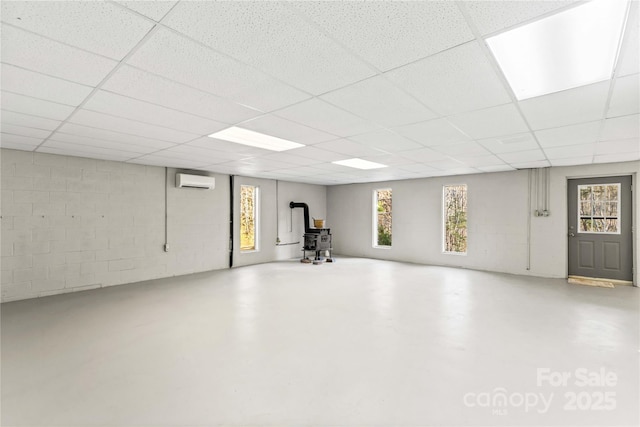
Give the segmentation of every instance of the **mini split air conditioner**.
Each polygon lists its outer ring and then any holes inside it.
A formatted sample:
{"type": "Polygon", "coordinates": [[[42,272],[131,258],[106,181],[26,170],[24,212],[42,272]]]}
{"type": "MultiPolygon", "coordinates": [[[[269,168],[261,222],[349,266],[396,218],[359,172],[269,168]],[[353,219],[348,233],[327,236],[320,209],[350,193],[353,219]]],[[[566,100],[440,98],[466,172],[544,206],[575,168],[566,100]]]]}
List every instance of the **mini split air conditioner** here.
{"type": "Polygon", "coordinates": [[[176,175],[176,187],[181,188],[215,189],[215,177],[178,173],[176,175]]]}

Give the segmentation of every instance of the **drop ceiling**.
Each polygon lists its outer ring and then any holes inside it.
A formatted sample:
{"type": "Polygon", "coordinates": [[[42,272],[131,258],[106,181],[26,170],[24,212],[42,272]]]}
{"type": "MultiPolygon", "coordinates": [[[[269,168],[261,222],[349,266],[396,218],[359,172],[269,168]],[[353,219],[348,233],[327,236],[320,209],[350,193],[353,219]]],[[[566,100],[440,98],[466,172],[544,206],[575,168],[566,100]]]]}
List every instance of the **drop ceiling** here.
{"type": "Polygon", "coordinates": [[[530,168],[640,160],[640,154],[638,1],[631,1],[616,67],[609,80],[518,102],[485,42],[486,38],[580,5],[574,1],[243,2],[151,1],[2,1],[2,129],[1,147],[6,148],[328,185],[500,171],[530,168]],[[305,145],[297,149],[276,152],[206,137],[233,125],[305,145]],[[332,163],[356,157],[388,167],[361,171],[332,163]]]}

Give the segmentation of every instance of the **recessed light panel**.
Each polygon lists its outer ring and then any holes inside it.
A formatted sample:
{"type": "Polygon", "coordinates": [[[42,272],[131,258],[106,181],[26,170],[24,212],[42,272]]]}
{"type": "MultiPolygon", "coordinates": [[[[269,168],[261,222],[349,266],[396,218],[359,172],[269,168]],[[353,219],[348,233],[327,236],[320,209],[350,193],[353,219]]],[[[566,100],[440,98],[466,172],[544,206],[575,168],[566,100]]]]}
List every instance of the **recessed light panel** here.
{"type": "Polygon", "coordinates": [[[517,98],[521,100],[585,85],[609,79],[612,75],[627,9],[627,1],[607,0],[594,0],[560,13],[486,39],[488,44],[517,98]]]}
{"type": "Polygon", "coordinates": [[[305,145],[294,142],[234,126],[212,134],[208,135],[209,137],[250,146],[263,149],[275,151],[283,151],[302,147],[305,145]]]}
{"type": "Polygon", "coordinates": [[[368,161],[358,158],[353,158],[351,159],[336,161],[332,162],[332,163],[353,168],[366,170],[371,169],[384,168],[388,166],[374,162],[368,161]]]}

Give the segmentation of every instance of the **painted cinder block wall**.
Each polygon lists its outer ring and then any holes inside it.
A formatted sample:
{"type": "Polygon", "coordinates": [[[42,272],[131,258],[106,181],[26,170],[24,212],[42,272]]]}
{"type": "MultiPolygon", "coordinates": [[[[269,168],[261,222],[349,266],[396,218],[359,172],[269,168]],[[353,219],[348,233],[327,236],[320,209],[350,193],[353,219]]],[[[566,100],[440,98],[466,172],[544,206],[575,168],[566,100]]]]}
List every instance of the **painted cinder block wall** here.
{"type": "MultiPolygon", "coordinates": [[[[230,195],[229,176],[209,173],[217,179],[215,190],[175,188],[175,169],[57,155],[2,149],[0,153],[1,163],[1,256],[0,260],[2,301],[8,301],[89,289],[226,268],[229,264],[229,209],[230,195]],[[164,253],[165,233],[165,195],[166,199],[166,233],[169,251],[164,253]]],[[[300,241],[304,230],[301,219],[297,220],[288,207],[289,199],[307,198],[319,216],[326,214],[326,188],[321,186],[236,177],[237,184],[244,182],[258,184],[261,189],[261,251],[251,254],[235,254],[235,266],[292,258],[298,256],[301,245],[276,246],[278,228],[282,243],[300,241]]],[[[240,223],[236,221],[236,237],[240,223]]]]}
{"type": "MultiPolygon", "coordinates": [[[[165,177],[165,168],[83,158],[1,149],[2,230],[1,239],[2,300],[7,301],[88,289],[223,268],[227,265],[228,229],[228,186],[222,185],[212,191],[174,188],[175,169],[169,169],[165,177]],[[165,234],[165,188],[166,194],[169,252],[164,252],[165,234]]],[[[215,175],[218,180],[227,183],[228,177],[224,175],[215,175]]]]}
{"type": "MultiPolygon", "coordinates": [[[[528,198],[529,170],[373,183],[332,186],[327,189],[328,220],[332,225],[335,251],[340,254],[510,273],[561,278],[567,276],[567,178],[628,174],[634,176],[634,188],[640,171],[640,162],[633,162],[550,168],[549,217],[531,217],[531,238],[530,267],[528,271],[527,234],[529,215],[528,198]],[[443,185],[468,184],[468,250],[466,255],[444,254],[442,250],[442,197],[443,185]],[[393,244],[391,248],[373,248],[373,190],[391,188],[393,192],[393,244]]],[[[634,237],[634,246],[636,266],[640,265],[639,242],[637,231],[634,237]]],[[[637,230],[637,196],[636,191],[633,196],[635,222],[637,230]]],[[[533,199],[531,209],[535,209],[536,203],[533,199]]]]}

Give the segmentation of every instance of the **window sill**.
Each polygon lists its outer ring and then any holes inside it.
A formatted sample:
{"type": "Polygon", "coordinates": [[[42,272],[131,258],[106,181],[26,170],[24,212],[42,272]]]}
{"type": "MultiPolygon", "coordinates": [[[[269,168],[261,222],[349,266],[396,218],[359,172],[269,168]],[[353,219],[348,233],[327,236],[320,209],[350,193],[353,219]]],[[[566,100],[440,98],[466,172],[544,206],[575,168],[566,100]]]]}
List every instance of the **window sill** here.
{"type": "Polygon", "coordinates": [[[392,246],[380,245],[373,245],[373,248],[376,249],[384,249],[389,250],[393,247],[392,246]]]}
{"type": "Polygon", "coordinates": [[[453,252],[443,251],[442,254],[447,255],[463,256],[467,256],[467,252],[453,252]]]}

